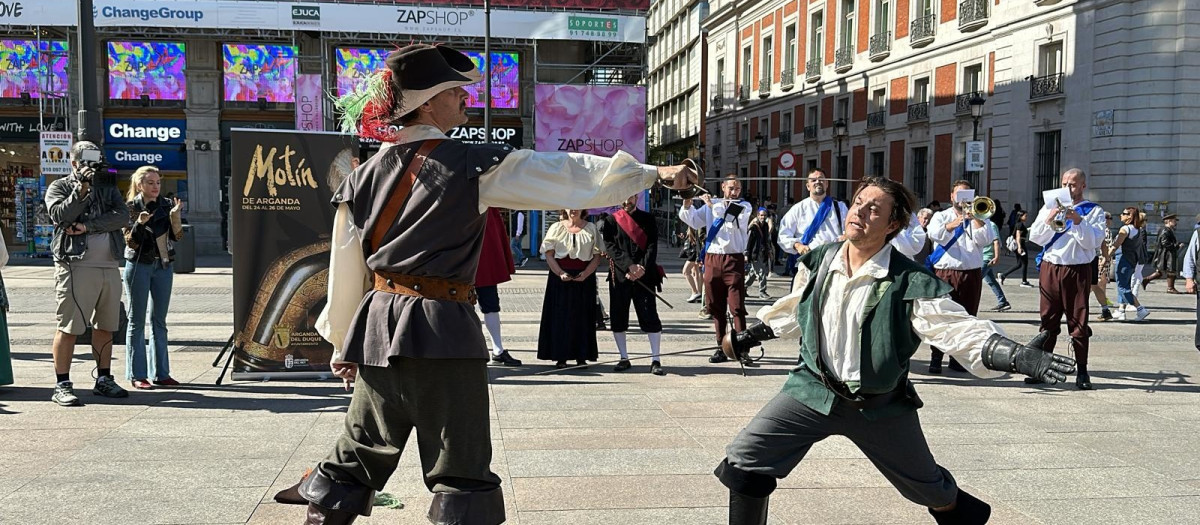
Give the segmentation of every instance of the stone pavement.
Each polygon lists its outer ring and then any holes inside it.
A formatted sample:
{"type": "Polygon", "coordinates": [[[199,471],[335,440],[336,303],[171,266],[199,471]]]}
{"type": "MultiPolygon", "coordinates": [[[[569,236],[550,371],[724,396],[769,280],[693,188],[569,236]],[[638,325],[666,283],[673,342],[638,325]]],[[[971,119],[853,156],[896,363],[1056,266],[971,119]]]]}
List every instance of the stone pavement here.
{"type": "MultiPolygon", "coordinates": [[[[218,372],[209,365],[231,331],[230,269],[202,267],[197,273],[177,276],[170,318],[173,374],[185,387],[134,393],[126,400],[97,399],[90,394],[91,360],[82,348],[72,372],[87,407],[60,408],[49,401],[53,379],[49,345],[53,329],[52,269],[20,265],[3,271],[13,305],[8,317],[17,383],[0,391],[0,523],[170,523],[301,523],[302,508],[276,505],[270,497],[323,457],[340,431],[348,397],[334,381],[277,381],[212,385],[218,372]]],[[[927,405],[920,412],[935,457],[970,491],[994,505],[994,524],[1064,523],[1177,524],[1200,522],[1200,354],[1193,348],[1194,299],[1166,294],[1160,281],[1141,297],[1154,312],[1145,323],[1093,323],[1092,372],[1096,390],[1082,393],[1072,386],[1029,388],[1014,376],[987,382],[951,372],[942,377],[924,375],[926,349],[919,352],[912,376],[927,405]]],[[[651,376],[645,360],[624,374],[597,365],[585,371],[536,377],[529,374],[549,368],[534,355],[545,271],[532,264],[501,289],[506,344],[526,367],[491,369],[493,468],[503,479],[510,524],[722,524],[727,494],[711,474],[731,438],[779,388],[797,353],[787,342],[769,343],[766,358],[743,379],[734,364],[708,365],[705,353],[664,357],[667,377],[651,376]]],[[[818,444],[772,498],[771,523],[932,524],[925,510],[903,500],[851,443],[837,436],[818,444]]],[[[431,497],[422,485],[414,446],[386,488],[405,503],[403,510],[377,509],[365,524],[420,524],[431,497]]],[[[673,272],[665,295],[676,307],[665,312],[665,352],[709,345],[710,328],[685,301],[686,282],[673,272]]],[[[1037,292],[1008,283],[1012,312],[988,315],[1021,341],[1037,331],[1037,292]]],[[[636,355],[647,353],[645,338],[633,331],[629,346],[636,355]]],[[[604,358],[613,357],[611,335],[598,334],[604,358]]],[[[123,386],[123,349],[119,346],[113,368],[123,386]]],[[[785,284],[779,279],[770,290],[779,295],[785,284]]],[[[994,304],[985,286],[983,305],[994,304]]],[[[679,261],[667,257],[672,273],[679,261]]],[[[751,312],[766,301],[752,300],[751,312]]]]}

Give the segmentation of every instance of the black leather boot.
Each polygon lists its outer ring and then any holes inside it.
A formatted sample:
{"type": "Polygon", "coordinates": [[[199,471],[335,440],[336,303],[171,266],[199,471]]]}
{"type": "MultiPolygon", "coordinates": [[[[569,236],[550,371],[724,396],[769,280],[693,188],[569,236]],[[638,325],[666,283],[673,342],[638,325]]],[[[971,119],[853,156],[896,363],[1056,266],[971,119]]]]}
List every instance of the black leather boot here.
{"type": "Polygon", "coordinates": [[[439,525],[498,525],[504,523],[506,519],[502,492],[500,488],[490,490],[452,493],[440,492],[435,494],[427,516],[430,522],[439,525]]]}
{"type": "Polygon", "coordinates": [[[729,511],[729,525],[766,525],[769,497],[754,498],[730,490],[729,511]]]}
{"type": "Polygon", "coordinates": [[[350,525],[357,519],[358,515],[352,512],[328,509],[312,503],[309,503],[307,510],[304,525],[350,525]]]}
{"type": "Polygon", "coordinates": [[[982,525],[987,523],[990,517],[991,506],[960,489],[956,498],[955,506],[952,510],[938,512],[932,509],[928,509],[938,525],[982,525]]]}

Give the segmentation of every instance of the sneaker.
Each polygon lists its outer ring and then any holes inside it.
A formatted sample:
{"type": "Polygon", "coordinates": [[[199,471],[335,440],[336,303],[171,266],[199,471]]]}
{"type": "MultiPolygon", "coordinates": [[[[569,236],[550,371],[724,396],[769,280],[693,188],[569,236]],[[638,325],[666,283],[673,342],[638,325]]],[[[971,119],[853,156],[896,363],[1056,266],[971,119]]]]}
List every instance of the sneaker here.
{"type": "Polygon", "coordinates": [[[613,370],[619,372],[627,370],[631,368],[631,362],[627,359],[621,359],[618,363],[613,370]]]}
{"type": "Polygon", "coordinates": [[[103,376],[97,380],[93,390],[93,394],[105,397],[114,398],[125,398],[129,396],[128,391],[118,385],[112,376],[103,376]]]}
{"type": "Polygon", "coordinates": [[[524,267],[525,267],[528,262],[529,258],[525,258],[521,260],[518,266],[523,268],[524,267]]]}
{"type": "Polygon", "coordinates": [[[51,399],[60,406],[83,406],[80,400],[75,394],[73,390],[73,383],[69,381],[66,381],[55,384],[54,392],[51,399]]]}
{"type": "Polygon", "coordinates": [[[1001,312],[1011,310],[1012,308],[1010,304],[1005,302],[996,306],[992,311],[1001,312]]]}
{"type": "Polygon", "coordinates": [[[689,297],[686,302],[691,303],[698,303],[701,299],[701,294],[699,293],[694,293],[689,296],[689,297]]]}
{"type": "Polygon", "coordinates": [[[1122,309],[1117,309],[1117,311],[1113,314],[1111,319],[1117,321],[1127,321],[1126,312],[1122,309]]]}
{"type": "Polygon", "coordinates": [[[1035,286],[1030,283],[1026,281],[1023,281],[1020,285],[1020,287],[1031,288],[1032,288],[1035,286]]]}
{"type": "Polygon", "coordinates": [[[772,298],[768,293],[764,292],[760,292],[757,297],[761,299],[766,299],[768,300],[772,298]]]}
{"type": "Polygon", "coordinates": [[[1136,316],[1135,321],[1139,322],[1144,320],[1151,313],[1147,308],[1143,306],[1139,306],[1136,311],[1136,316]]]}
{"type": "Polygon", "coordinates": [[[1101,312],[1097,319],[1097,320],[1101,322],[1105,322],[1109,321],[1113,319],[1110,309],[1106,308],[1102,308],[1101,312]]]}
{"type": "Polygon", "coordinates": [[[664,376],[665,372],[662,367],[659,361],[656,360],[651,362],[650,373],[654,375],[660,376],[664,376]]]}

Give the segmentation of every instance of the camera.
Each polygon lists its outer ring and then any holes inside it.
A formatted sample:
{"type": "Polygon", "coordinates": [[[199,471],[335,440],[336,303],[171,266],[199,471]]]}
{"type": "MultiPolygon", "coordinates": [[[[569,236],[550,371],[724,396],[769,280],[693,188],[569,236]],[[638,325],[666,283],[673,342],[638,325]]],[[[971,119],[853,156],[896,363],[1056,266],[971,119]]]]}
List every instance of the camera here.
{"type": "Polygon", "coordinates": [[[93,173],[89,176],[85,176],[81,173],[78,173],[80,179],[91,183],[95,185],[116,185],[116,175],[115,171],[110,169],[108,165],[104,160],[101,150],[95,149],[85,149],[80,151],[76,160],[80,167],[80,171],[84,168],[89,168],[93,173]]]}

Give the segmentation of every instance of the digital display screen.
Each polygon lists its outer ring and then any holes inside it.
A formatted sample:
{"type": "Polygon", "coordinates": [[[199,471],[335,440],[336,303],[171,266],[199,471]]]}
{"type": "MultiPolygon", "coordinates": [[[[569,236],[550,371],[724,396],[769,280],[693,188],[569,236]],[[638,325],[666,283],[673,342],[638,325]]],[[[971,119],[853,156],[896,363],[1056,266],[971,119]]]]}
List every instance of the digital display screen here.
{"type": "MultiPolygon", "coordinates": [[[[519,108],[520,86],[519,81],[519,61],[518,54],[513,52],[492,52],[492,72],[491,107],[499,109],[514,109],[519,108]]],[[[486,83],[480,83],[464,87],[469,96],[467,104],[472,108],[482,108],[486,83]]],[[[469,51],[464,54],[469,56],[481,73],[486,74],[484,70],[484,61],[482,52],[469,51]]]]}
{"type": "Polygon", "coordinates": [[[293,46],[262,44],[225,44],[223,48],[224,84],[224,101],[256,101],[261,98],[269,102],[278,102],[289,103],[295,101],[295,88],[297,64],[296,55],[298,50],[293,46]]]}
{"type": "Polygon", "coordinates": [[[186,99],[186,67],[185,44],[180,42],[114,42],[108,42],[109,99],[118,100],[136,100],[146,95],[150,100],[167,100],[180,101],[186,99]]]}
{"type": "Polygon", "coordinates": [[[358,89],[360,89],[370,75],[386,67],[385,60],[391,50],[385,49],[355,48],[336,48],[335,52],[336,72],[337,79],[336,88],[339,97],[358,89]]]}
{"type": "Polygon", "coordinates": [[[20,98],[24,92],[33,98],[40,98],[44,92],[65,94],[69,87],[68,72],[67,42],[43,40],[39,44],[37,40],[0,40],[0,98],[20,98]]]}

